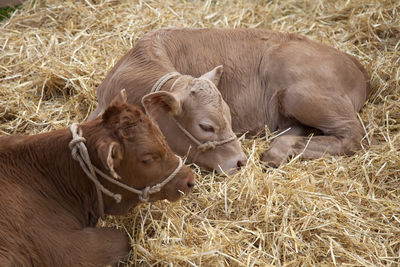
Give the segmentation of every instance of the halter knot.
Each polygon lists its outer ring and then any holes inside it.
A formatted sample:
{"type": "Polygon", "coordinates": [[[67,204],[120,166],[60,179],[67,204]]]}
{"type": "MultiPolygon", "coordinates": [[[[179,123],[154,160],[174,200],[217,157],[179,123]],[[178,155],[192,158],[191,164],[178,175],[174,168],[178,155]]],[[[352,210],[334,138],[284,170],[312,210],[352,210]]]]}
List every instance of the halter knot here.
{"type": "Polygon", "coordinates": [[[85,143],[86,141],[87,140],[83,137],[81,136],[77,136],[69,142],[69,147],[71,151],[72,156],[74,160],[78,160],[78,149],[77,144],[80,143],[85,143]]]}
{"type": "Polygon", "coordinates": [[[210,141],[206,142],[197,146],[198,150],[201,150],[199,151],[204,152],[208,150],[214,150],[216,148],[217,144],[217,142],[213,141],[210,141]]]}
{"type": "Polygon", "coordinates": [[[140,201],[143,202],[147,202],[149,199],[149,193],[150,187],[146,186],[148,187],[145,187],[142,191],[142,192],[139,196],[140,201]]]}

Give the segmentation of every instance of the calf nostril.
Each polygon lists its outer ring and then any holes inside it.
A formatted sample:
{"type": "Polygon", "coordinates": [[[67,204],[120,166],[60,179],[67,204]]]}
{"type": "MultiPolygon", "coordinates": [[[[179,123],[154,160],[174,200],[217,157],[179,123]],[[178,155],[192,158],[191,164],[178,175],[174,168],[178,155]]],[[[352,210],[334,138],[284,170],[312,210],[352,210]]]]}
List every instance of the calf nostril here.
{"type": "Polygon", "coordinates": [[[241,168],[241,167],[246,165],[246,160],[238,160],[237,163],[237,168],[241,168]]]}
{"type": "Polygon", "coordinates": [[[190,190],[191,189],[194,187],[195,183],[190,181],[188,183],[187,181],[187,186],[190,190]]]}

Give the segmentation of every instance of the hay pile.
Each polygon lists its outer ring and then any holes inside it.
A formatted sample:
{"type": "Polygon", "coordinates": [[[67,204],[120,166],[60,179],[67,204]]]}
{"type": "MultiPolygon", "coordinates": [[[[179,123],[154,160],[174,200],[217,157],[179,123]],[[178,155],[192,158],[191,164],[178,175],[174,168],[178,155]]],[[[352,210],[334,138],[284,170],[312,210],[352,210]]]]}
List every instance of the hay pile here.
{"type": "Polygon", "coordinates": [[[18,133],[33,134],[67,126],[73,122],[84,120],[96,104],[95,89],[118,59],[145,33],[153,29],[170,26],[205,27],[255,27],[300,33],[354,55],[366,66],[371,77],[372,94],[360,115],[370,139],[374,138],[378,143],[350,157],[330,157],[309,161],[295,160],[277,169],[266,169],[259,161],[259,154],[267,147],[271,137],[241,141],[250,159],[247,167],[234,176],[226,177],[200,172],[196,167],[198,185],[192,194],[180,202],[171,204],[164,202],[140,206],[123,218],[109,218],[102,224],[124,229],[132,237],[132,254],[127,265],[186,266],[342,265],[400,265],[400,259],[400,52],[400,2],[395,0],[372,1],[368,4],[362,0],[316,1],[312,0],[262,1],[245,0],[241,1],[134,1],[50,0],[25,3],[10,19],[0,23],[0,130],[3,135],[18,133]]]}

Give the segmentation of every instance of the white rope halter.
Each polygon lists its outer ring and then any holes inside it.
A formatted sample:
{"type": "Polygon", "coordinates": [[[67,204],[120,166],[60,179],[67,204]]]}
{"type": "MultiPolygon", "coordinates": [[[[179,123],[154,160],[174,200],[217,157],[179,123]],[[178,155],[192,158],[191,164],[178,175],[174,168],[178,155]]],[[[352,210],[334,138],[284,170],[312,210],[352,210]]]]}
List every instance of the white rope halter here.
{"type": "MultiPolygon", "coordinates": [[[[235,136],[234,135],[226,139],[218,141],[208,141],[203,143],[200,141],[188,131],[173,117],[172,118],[175,123],[182,132],[191,140],[197,145],[197,150],[201,151],[199,152],[204,152],[208,150],[214,149],[218,146],[234,141],[237,137],[235,136]]],[[[169,80],[177,76],[181,75],[180,73],[176,72],[170,72],[161,77],[154,85],[149,93],[153,93],[159,91],[164,84],[169,80]]],[[[171,91],[174,87],[177,82],[182,76],[175,80],[174,82],[170,88],[169,91],[171,91]]],[[[203,79],[212,82],[207,79],[201,78],[196,78],[199,79],[203,79]]]]}
{"type": "Polygon", "coordinates": [[[150,92],[151,93],[159,91],[164,84],[169,80],[174,77],[177,76],[181,75],[180,73],[176,72],[170,72],[163,76],[155,83],[150,92]]]}
{"type": "Polygon", "coordinates": [[[202,143],[191,134],[174,118],[173,119],[174,121],[180,130],[196,144],[199,151],[204,152],[208,150],[215,149],[217,145],[218,146],[223,145],[232,141],[236,139],[236,136],[232,136],[229,138],[219,141],[209,141],[202,143]]]}
{"type": "Polygon", "coordinates": [[[95,185],[98,197],[100,216],[104,218],[104,206],[102,193],[114,198],[117,203],[120,203],[122,196],[119,194],[115,194],[103,186],[98,180],[96,173],[108,181],[121,187],[128,191],[139,195],[140,202],[147,202],[149,199],[149,195],[159,192],[165,185],[173,179],[182,168],[183,164],[182,158],[177,156],[179,163],[176,169],[165,179],[162,182],[152,186],[148,186],[141,190],[136,189],[120,182],[111,177],[92,165],[87,148],[85,145],[86,139],[82,135],[82,129],[78,127],[78,123],[75,123],[70,126],[70,130],[72,134],[72,139],[69,144],[69,146],[73,159],[79,162],[82,168],[86,174],[95,185]]]}

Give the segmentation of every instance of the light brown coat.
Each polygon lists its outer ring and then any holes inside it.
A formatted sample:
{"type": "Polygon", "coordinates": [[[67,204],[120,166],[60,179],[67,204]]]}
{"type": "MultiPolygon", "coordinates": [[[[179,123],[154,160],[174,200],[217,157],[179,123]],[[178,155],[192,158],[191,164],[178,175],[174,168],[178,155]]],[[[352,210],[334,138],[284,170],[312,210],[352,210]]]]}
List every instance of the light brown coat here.
{"type": "MultiPolygon", "coordinates": [[[[362,107],[369,93],[367,73],[356,58],[333,48],[313,41],[303,36],[260,29],[162,29],[147,34],[117,63],[97,90],[100,108],[106,106],[118,90],[126,87],[128,94],[128,101],[138,104],[158,78],[168,72],[177,71],[190,77],[197,77],[216,66],[223,65],[223,75],[221,67],[214,69],[214,75],[209,75],[217,86],[223,98],[230,108],[232,124],[226,125],[238,133],[248,132],[254,134],[264,129],[265,125],[272,131],[280,131],[289,129],[286,134],[274,139],[270,147],[263,155],[263,160],[276,167],[289,156],[294,156],[304,151],[302,158],[317,158],[326,153],[333,154],[350,154],[360,148],[360,142],[364,133],[356,114],[362,107]],[[316,135],[310,140],[305,136],[311,132],[316,135]]],[[[225,112],[217,112],[206,103],[219,99],[213,94],[209,94],[213,99],[202,97],[198,99],[187,97],[172,91],[183,107],[189,107],[182,120],[187,122],[186,126],[194,128],[202,123],[198,117],[205,119],[212,128],[217,128],[222,116],[229,117],[225,112]],[[210,111],[216,118],[210,118],[210,111]]],[[[161,128],[175,152],[180,151],[174,140],[178,138],[168,120],[164,119],[161,128]]],[[[164,87],[166,91],[174,80],[164,87]]],[[[213,155],[208,156],[215,161],[213,155]]]]}

